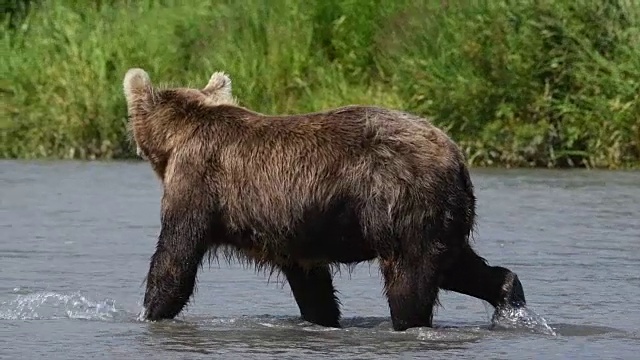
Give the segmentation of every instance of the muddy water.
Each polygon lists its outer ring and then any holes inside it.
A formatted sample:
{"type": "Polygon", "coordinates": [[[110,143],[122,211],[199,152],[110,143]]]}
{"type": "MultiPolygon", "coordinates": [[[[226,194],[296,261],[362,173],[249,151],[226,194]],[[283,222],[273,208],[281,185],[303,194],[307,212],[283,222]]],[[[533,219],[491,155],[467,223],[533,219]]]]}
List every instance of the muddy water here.
{"type": "Polygon", "coordinates": [[[298,310],[286,284],[234,263],[213,263],[202,271],[194,302],[177,321],[150,323],[138,321],[143,293],[142,283],[159,228],[160,187],[146,163],[60,163],[0,161],[0,359],[75,359],[288,358],[422,358],[433,357],[513,359],[517,358],[634,359],[640,352],[640,173],[608,172],[475,170],[473,176],[479,200],[479,224],[475,248],[492,263],[510,267],[520,275],[530,308],[522,314],[511,314],[492,322],[492,308],[481,301],[453,293],[444,293],[434,319],[436,328],[393,332],[376,265],[361,264],[351,275],[346,271],[336,277],[344,312],[343,329],[324,329],[298,320],[298,310]]]}

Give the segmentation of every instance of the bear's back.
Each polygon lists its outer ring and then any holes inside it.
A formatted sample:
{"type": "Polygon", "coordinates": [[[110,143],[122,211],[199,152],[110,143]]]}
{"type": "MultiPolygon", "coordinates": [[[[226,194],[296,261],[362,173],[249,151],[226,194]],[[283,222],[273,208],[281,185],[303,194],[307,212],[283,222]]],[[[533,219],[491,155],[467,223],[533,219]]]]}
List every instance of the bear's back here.
{"type": "Polygon", "coordinates": [[[219,187],[217,191],[225,207],[231,224],[241,224],[264,229],[289,227],[291,221],[310,208],[327,208],[340,199],[372,199],[387,211],[392,207],[410,202],[430,203],[435,193],[426,190],[443,186],[447,182],[454,182],[459,168],[457,149],[446,135],[424,119],[398,111],[362,106],[350,106],[322,112],[282,116],[267,116],[234,108],[229,111],[239,114],[233,135],[226,134],[226,139],[217,153],[216,182],[219,187]]]}

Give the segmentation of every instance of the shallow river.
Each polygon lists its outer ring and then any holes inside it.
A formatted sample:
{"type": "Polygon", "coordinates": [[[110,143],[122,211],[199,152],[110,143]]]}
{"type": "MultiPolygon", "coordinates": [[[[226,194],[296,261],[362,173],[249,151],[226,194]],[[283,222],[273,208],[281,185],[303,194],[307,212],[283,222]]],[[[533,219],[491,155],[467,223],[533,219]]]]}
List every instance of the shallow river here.
{"type": "Polygon", "coordinates": [[[493,264],[507,266],[516,272],[523,283],[529,307],[525,312],[492,322],[492,308],[481,300],[442,291],[433,329],[421,328],[393,333],[380,277],[376,264],[361,264],[350,274],[346,269],[335,277],[343,307],[343,329],[325,329],[298,320],[298,310],[286,283],[235,263],[213,262],[201,271],[195,300],[177,320],[153,323],[138,320],[144,288],[143,281],[159,228],[160,186],[146,163],[62,163],[0,161],[0,359],[103,359],[292,358],[377,359],[418,358],[521,359],[639,359],[640,349],[640,172],[476,170],[472,173],[479,201],[479,217],[475,248],[493,264]]]}

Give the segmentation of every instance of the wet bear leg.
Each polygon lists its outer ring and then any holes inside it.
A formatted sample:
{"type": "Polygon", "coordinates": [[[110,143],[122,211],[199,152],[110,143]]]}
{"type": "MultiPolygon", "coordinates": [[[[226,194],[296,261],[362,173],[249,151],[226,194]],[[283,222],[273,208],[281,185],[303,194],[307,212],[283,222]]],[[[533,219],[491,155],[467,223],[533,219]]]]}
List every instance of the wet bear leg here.
{"type": "Polygon", "coordinates": [[[291,264],[282,267],[282,271],[286,277],[300,311],[303,319],[309,322],[319,325],[329,327],[340,327],[339,321],[340,315],[339,302],[335,294],[336,292],[333,285],[332,276],[328,266],[324,265],[311,268],[304,268],[295,264],[291,264]]]}
{"type": "Polygon", "coordinates": [[[146,289],[144,298],[145,318],[149,320],[171,319],[180,313],[189,300],[194,290],[198,268],[207,250],[206,240],[208,236],[207,220],[204,216],[200,216],[193,211],[181,211],[179,212],[163,214],[162,225],[155,252],[152,256],[150,265],[146,280],[146,289]]]}
{"type": "Polygon", "coordinates": [[[475,253],[469,246],[465,246],[451,265],[443,274],[441,285],[441,289],[453,291],[475,297],[486,301],[497,309],[508,306],[516,308],[526,306],[526,301],[522,285],[515,273],[504,267],[488,265],[485,260],[475,253]]]}
{"type": "Polygon", "coordinates": [[[405,259],[393,260],[381,260],[381,270],[385,284],[384,290],[387,297],[390,310],[393,329],[397,331],[402,331],[414,327],[432,327],[433,309],[437,300],[438,291],[437,280],[437,270],[434,266],[436,262],[430,262],[430,257],[426,257],[414,262],[405,259]]]}

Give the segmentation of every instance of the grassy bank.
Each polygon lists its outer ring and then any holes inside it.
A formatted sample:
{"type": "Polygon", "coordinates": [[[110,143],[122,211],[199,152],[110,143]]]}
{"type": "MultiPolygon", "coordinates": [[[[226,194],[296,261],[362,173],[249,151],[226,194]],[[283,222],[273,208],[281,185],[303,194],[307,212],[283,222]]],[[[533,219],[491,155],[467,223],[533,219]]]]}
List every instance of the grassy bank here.
{"type": "Polygon", "coordinates": [[[640,5],[631,1],[511,1],[329,0],[304,2],[295,0],[209,1],[67,1],[35,3],[23,18],[17,15],[3,24],[1,79],[0,158],[120,158],[133,156],[125,134],[126,111],[120,83],[127,67],[145,67],[156,81],[203,86],[214,69],[228,71],[234,80],[234,91],[243,105],[268,114],[312,111],[352,103],[378,104],[428,115],[462,145],[474,166],[603,167],[615,168],[640,165],[640,5]]]}

